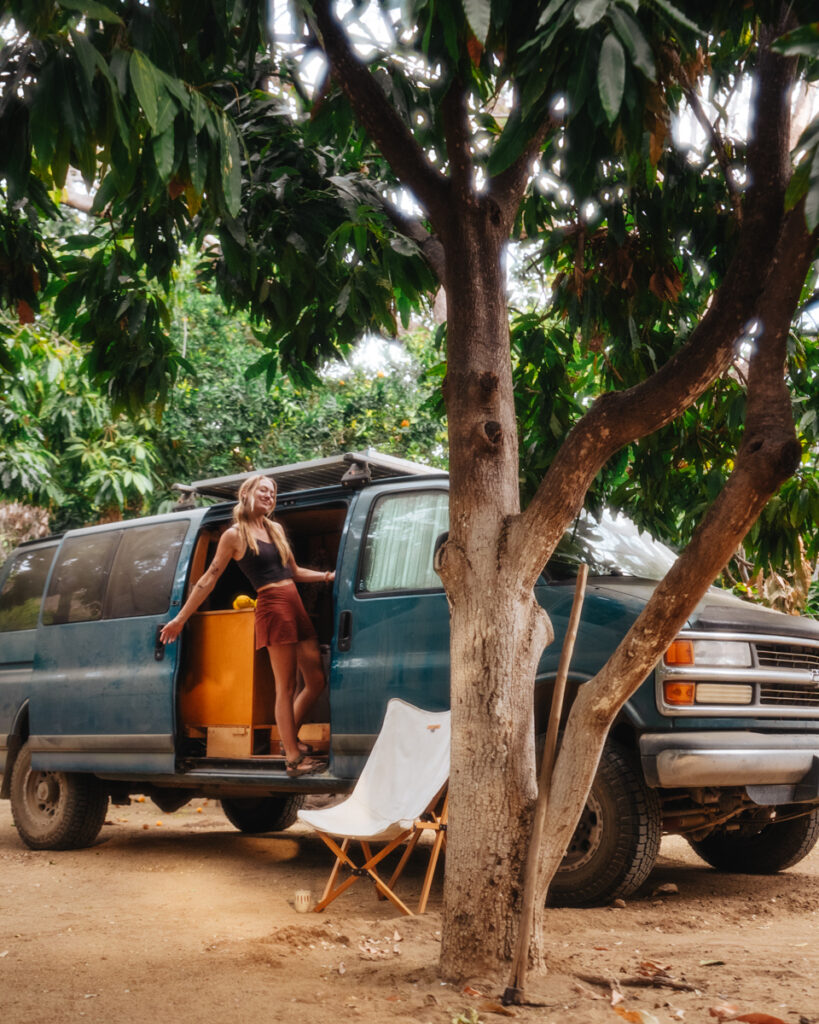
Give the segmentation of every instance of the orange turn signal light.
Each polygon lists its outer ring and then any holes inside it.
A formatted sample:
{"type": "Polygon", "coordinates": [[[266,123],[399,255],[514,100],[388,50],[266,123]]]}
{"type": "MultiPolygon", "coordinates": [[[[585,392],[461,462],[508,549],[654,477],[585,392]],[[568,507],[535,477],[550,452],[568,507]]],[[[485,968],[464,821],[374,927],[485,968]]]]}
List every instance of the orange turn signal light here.
{"type": "Polygon", "coordinates": [[[695,683],[671,682],[664,682],[664,697],[666,704],[678,706],[687,705],[693,705],[695,702],[695,683]]]}
{"type": "Polygon", "coordinates": [[[694,646],[692,640],[680,639],[676,639],[671,643],[664,656],[664,660],[667,665],[694,665],[694,646]]]}

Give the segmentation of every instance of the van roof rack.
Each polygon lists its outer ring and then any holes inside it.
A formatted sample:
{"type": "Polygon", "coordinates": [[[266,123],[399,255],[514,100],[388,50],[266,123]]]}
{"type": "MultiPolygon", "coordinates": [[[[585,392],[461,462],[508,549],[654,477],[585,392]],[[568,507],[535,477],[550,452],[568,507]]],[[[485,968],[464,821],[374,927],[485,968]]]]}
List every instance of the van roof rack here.
{"type": "Polygon", "coordinates": [[[172,488],[183,493],[182,502],[191,501],[197,495],[234,501],[243,482],[254,475],[261,474],[275,481],[280,494],[342,485],[350,488],[361,487],[374,481],[406,476],[446,475],[445,471],[416,462],[380,453],[373,449],[368,449],[363,452],[349,452],[325,458],[311,460],[280,467],[261,469],[229,476],[194,481],[189,485],[175,484],[172,488]]]}

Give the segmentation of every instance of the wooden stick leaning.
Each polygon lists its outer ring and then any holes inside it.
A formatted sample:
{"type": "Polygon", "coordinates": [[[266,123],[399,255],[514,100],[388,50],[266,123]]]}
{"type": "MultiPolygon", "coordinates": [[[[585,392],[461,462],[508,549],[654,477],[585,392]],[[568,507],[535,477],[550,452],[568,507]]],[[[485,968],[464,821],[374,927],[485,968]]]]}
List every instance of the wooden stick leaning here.
{"type": "Polygon", "coordinates": [[[533,925],[538,859],[548,806],[552,776],[556,754],[557,739],[564,700],[569,667],[577,634],[588,574],[588,565],[581,564],[577,576],[575,594],[556,678],[539,777],[538,790],[531,841],[528,851],[524,880],[524,895],[511,982],[501,997],[504,1005],[523,1003],[528,954],[533,925]]]}

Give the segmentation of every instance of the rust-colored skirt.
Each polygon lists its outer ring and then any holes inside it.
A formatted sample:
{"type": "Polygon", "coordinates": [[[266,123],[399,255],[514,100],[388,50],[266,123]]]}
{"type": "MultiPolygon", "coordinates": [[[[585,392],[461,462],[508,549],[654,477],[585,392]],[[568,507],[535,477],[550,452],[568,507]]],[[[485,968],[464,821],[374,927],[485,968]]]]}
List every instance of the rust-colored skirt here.
{"type": "Polygon", "coordinates": [[[283,585],[267,587],[258,593],[255,615],[255,645],[257,649],[273,645],[291,644],[316,637],[316,631],[303,605],[295,583],[291,579],[283,585]]]}

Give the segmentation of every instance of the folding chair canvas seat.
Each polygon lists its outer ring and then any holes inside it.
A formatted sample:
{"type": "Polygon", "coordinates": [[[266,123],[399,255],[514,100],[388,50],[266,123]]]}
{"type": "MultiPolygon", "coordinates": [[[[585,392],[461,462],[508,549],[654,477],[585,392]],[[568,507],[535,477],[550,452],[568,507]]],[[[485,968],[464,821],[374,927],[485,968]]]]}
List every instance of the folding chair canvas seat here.
{"type": "Polygon", "coordinates": [[[423,913],[440,851],[445,842],[450,744],[450,712],[428,712],[397,698],[388,701],[384,722],[367,762],[350,796],[344,801],[328,808],[298,811],[298,818],[314,828],[336,857],[325,891],[315,910],[319,912],[361,877],[370,877],[380,893],[406,914],[413,913],[392,889],[424,830],[432,830],[435,834],[418,913],[423,913]],[[408,846],[390,880],[386,882],[378,875],[377,864],[408,839],[408,846]],[[349,852],[352,841],[360,842],[364,860],[357,864],[349,852]],[[353,872],[339,885],[336,881],[343,863],[353,872]],[[382,842],[387,844],[373,854],[370,844],[382,842]],[[344,840],[340,846],[333,837],[344,840]]]}

